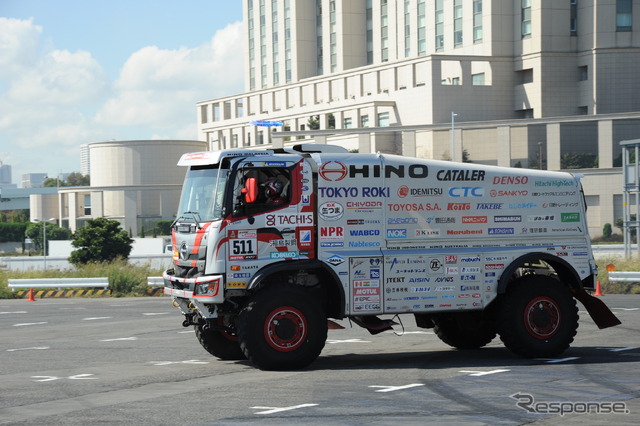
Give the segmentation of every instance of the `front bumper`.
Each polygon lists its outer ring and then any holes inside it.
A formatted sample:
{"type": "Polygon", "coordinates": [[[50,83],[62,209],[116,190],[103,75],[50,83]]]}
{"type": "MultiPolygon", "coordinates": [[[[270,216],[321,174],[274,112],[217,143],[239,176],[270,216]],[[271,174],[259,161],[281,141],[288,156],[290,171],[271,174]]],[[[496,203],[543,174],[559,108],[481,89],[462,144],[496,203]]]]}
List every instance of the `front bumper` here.
{"type": "Polygon", "coordinates": [[[224,277],[220,275],[201,276],[192,278],[185,278],[177,277],[172,274],[173,270],[168,270],[163,273],[164,287],[164,294],[171,297],[187,299],[201,303],[211,303],[216,304],[224,302],[224,294],[223,287],[224,277]]]}

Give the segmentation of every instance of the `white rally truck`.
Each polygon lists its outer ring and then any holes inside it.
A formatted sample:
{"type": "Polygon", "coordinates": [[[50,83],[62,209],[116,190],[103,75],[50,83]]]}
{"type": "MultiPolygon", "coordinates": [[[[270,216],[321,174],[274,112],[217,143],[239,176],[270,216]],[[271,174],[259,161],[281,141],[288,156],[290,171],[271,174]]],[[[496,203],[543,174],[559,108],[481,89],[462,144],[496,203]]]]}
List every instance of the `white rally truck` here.
{"type": "Polygon", "coordinates": [[[258,151],[237,149],[185,154],[177,165],[188,167],[176,219],[172,227],[173,266],[164,273],[164,291],[184,315],[183,326],[194,326],[199,343],[211,354],[222,359],[248,359],[262,369],[299,369],[317,359],[325,344],[328,328],[342,328],[332,320],[346,318],[375,334],[393,327],[396,314],[413,314],[418,327],[432,328],[443,342],[460,349],[479,349],[498,335],[508,349],[524,357],[555,357],[568,348],[578,328],[577,298],[601,329],[621,323],[601,300],[587,293],[594,289],[597,270],[591,250],[585,215],[586,209],[579,177],[568,173],[478,165],[377,154],[355,154],[337,146],[305,144],[290,148],[258,151]]]}

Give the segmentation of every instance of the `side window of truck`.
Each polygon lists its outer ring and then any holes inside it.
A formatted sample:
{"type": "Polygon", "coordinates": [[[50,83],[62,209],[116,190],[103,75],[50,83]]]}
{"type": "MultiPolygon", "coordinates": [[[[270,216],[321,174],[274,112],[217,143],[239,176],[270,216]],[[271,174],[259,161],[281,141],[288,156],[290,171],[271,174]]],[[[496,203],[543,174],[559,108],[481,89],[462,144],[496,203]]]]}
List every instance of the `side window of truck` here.
{"type": "Polygon", "coordinates": [[[289,203],[291,199],[291,188],[290,171],[285,168],[266,167],[260,168],[253,168],[245,167],[238,172],[234,192],[234,217],[238,217],[248,215],[253,215],[283,207],[289,203]]]}

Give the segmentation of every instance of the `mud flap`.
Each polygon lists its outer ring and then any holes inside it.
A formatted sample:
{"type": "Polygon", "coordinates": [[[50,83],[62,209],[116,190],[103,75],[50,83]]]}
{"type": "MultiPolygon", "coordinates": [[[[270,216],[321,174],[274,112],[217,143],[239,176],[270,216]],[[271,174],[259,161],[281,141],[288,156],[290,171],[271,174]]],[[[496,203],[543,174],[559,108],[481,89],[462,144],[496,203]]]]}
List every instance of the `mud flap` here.
{"type": "Polygon", "coordinates": [[[362,327],[366,329],[373,335],[378,334],[384,331],[391,330],[393,325],[398,325],[397,323],[391,320],[386,319],[384,320],[374,316],[354,316],[350,317],[353,322],[362,327]]]}
{"type": "Polygon", "coordinates": [[[583,289],[574,289],[572,292],[574,297],[584,305],[587,311],[597,326],[602,329],[614,326],[621,324],[621,322],[603,301],[589,294],[583,289]]]}

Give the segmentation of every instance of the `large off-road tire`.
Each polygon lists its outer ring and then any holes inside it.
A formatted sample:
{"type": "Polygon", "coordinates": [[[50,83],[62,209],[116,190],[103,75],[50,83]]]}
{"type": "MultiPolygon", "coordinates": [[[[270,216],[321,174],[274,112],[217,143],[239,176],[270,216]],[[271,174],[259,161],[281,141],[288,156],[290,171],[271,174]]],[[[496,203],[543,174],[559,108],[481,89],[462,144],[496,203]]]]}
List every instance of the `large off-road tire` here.
{"type": "MultiPolygon", "coordinates": [[[[194,327],[197,339],[205,350],[214,356],[222,360],[242,360],[246,358],[240,346],[239,341],[236,335],[227,331],[210,328],[205,330],[202,325],[195,325],[194,327]]],[[[225,318],[219,317],[216,323],[220,326],[225,323],[225,318]]]]}
{"type": "Polygon", "coordinates": [[[455,348],[463,350],[478,349],[490,343],[497,335],[495,321],[486,312],[466,312],[447,315],[440,315],[434,319],[434,332],[443,342],[455,348]]]}
{"type": "Polygon", "coordinates": [[[262,370],[291,370],[305,368],[318,357],[325,344],[327,336],[327,317],[320,303],[312,298],[308,290],[295,285],[275,284],[266,287],[251,298],[239,314],[237,322],[240,345],[248,359],[262,370]]]}
{"type": "Polygon", "coordinates": [[[576,303],[567,287],[555,279],[547,276],[533,275],[528,275],[520,278],[508,287],[506,293],[500,297],[497,313],[497,325],[498,333],[505,346],[513,352],[521,356],[531,358],[545,358],[557,356],[566,350],[572,342],[578,327],[578,311],[576,303]]]}

